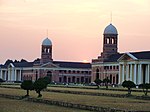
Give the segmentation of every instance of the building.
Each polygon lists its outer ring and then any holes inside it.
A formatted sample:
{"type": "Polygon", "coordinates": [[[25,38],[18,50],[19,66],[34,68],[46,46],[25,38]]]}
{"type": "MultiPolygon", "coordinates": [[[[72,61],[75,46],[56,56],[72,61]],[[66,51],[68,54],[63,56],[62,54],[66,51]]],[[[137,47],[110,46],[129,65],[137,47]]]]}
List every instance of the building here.
{"type": "Polygon", "coordinates": [[[97,59],[93,59],[92,62],[92,74],[91,81],[93,81],[98,78],[102,80],[107,77],[111,80],[111,84],[120,84],[125,80],[130,80],[134,82],[136,84],[146,83],[150,83],[150,51],[135,52],[123,53],[119,53],[118,50],[118,32],[114,25],[110,24],[105,28],[103,35],[103,50],[101,54],[97,59]]]}
{"type": "Polygon", "coordinates": [[[41,48],[41,59],[37,59],[32,62],[29,62],[25,60],[17,61],[7,60],[4,65],[0,65],[0,78],[4,79],[2,80],[13,82],[27,80],[32,80],[34,81],[41,77],[45,77],[45,76],[49,77],[49,78],[51,82],[64,83],[87,83],[91,82],[91,65],[90,63],[74,62],[56,61],[53,60],[52,55],[52,43],[50,39],[46,38],[42,43],[41,48]]]}

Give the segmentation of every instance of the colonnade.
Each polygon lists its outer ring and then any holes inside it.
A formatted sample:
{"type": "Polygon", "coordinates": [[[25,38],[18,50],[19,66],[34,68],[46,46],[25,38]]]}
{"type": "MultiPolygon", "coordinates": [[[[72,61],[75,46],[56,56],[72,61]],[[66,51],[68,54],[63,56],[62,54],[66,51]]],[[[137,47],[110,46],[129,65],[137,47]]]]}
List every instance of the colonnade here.
{"type": "Polygon", "coordinates": [[[11,81],[21,81],[22,77],[22,73],[21,69],[14,69],[10,68],[12,69],[8,68],[10,69],[6,70],[1,69],[0,72],[0,78],[4,80],[11,81]]]}
{"type": "Polygon", "coordinates": [[[124,64],[119,64],[119,76],[120,76],[119,80],[119,84],[121,84],[124,80],[128,80],[132,81],[136,84],[146,83],[150,83],[150,64],[135,64],[137,63],[133,64],[129,64],[128,63],[124,64]]]}

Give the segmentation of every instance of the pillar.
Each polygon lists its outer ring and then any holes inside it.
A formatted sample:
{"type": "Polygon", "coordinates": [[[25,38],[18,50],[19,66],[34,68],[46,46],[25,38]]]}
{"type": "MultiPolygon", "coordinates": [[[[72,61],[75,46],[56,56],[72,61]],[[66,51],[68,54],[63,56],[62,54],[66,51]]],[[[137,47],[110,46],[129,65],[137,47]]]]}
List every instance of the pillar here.
{"type": "Polygon", "coordinates": [[[2,72],[3,73],[1,69],[0,71],[0,77],[2,80],[2,74],[3,76],[2,72]]]}
{"type": "Polygon", "coordinates": [[[136,85],[137,84],[136,80],[137,82],[137,74],[136,76],[137,72],[136,74],[137,68],[137,64],[134,64],[134,77],[133,81],[136,85]]]}
{"type": "Polygon", "coordinates": [[[125,66],[123,64],[122,69],[122,83],[124,80],[124,74],[125,66]]]}
{"type": "Polygon", "coordinates": [[[138,66],[138,84],[141,84],[142,82],[142,65],[140,63],[138,66]]]}
{"type": "Polygon", "coordinates": [[[21,71],[22,72],[20,68],[19,80],[20,81],[22,80],[21,76],[22,77],[21,73],[22,75],[21,71]]]}
{"type": "Polygon", "coordinates": [[[129,65],[127,63],[126,68],[126,80],[129,80],[129,65]]]}
{"type": "Polygon", "coordinates": [[[130,75],[129,80],[132,81],[133,70],[132,69],[132,63],[130,66],[130,75]]]}
{"type": "Polygon", "coordinates": [[[148,83],[149,83],[149,65],[150,64],[146,65],[146,73],[145,82],[148,83]]]}
{"type": "Polygon", "coordinates": [[[120,64],[119,65],[119,82],[117,83],[121,84],[122,80],[121,81],[122,76],[121,72],[122,74],[122,68],[120,64]]]}

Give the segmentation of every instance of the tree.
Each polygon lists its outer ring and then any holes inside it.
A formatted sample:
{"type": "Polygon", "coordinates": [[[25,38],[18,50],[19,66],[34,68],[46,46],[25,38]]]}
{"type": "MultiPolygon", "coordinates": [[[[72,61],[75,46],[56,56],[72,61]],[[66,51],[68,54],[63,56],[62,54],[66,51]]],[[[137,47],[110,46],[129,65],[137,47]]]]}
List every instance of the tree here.
{"type": "Polygon", "coordinates": [[[37,94],[38,92],[38,97],[42,97],[41,91],[46,88],[48,84],[47,85],[47,81],[43,78],[40,78],[34,82],[34,89],[36,92],[37,94]]]}
{"type": "Polygon", "coordinates": [[[99,89],[99,85],[103,82],[101,80],[97,78],[97,79],[94,80],[94,81],[96,84],[98,89],[99,89]]]}
{"type": "Polygon", "coordinates": [[[30,80],[25,80],[20,84],[22,85],[20,85],[22,89],[27,90],[27,94],[24,96],[29,96],[29,90],[33,90],[34,89],[33,86],[33,82],[30,80]]]}
{"type": "Polygon", "coordinates": [[[111,81],[110,78],[109,80],[107,76],[104,80],[103,78],[103,84],[104,82],[107,90],[108,88],[108,83],[112,82],[111,81]]]}
{"type": "Polygon", "coordinates": [[[140,83],[139,88],[142,88],[145,95],[146,97],[148,93],[148,89],[150,89],[150,83],[145,83],[147,84],[141,84],[140,83]]]}
{"type": "Polygon", "coordinates": [[[128,88],[128,95],[131,95],[131,91],[133,87],[134,89],[136,87],[135,83],[129,80],[127,81],[125,80],[122,84],[122,86],[128,88]]]}

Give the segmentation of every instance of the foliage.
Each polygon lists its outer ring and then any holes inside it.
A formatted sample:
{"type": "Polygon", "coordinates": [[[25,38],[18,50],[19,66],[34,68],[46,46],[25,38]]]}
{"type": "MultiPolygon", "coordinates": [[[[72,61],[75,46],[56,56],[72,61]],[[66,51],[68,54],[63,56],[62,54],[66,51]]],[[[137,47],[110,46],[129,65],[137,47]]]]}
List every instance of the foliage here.
{"type": "Polygon", "coordinates": [[[34,82],[34,90],[38,93],[38,97],[42,97],[42,94],[40,92],[47,87],[48,84],[45,78],[40,78],[34,82]]]}
{"type": "Polygon", "coordinates": [[[45,77],[42,79],[44,79],[46,84],[47,84],[51,83],[49,77],[45,77]]]}
{"type": "Polygon", "coordinates": [[[96,84],[98,89],[99,89],[99,85],[103,82],[101,80],[97,78],[97,79],[94,80],[94,81],[96,84]]]}
{"type": "Polygon", "coordinates": [[[141,84],[140,83],[139,88],[142,88],[145,95],[146,97],[148,93],[148,89],[150,89],[150,83],[145,83],[147,84],[141,84]]]}
{"type": "Polygon", "coordinates": [[[29,96],[29,90],[33,90],[34,89],[33,86],[33,82],[30,80],[25,80],[20,84],[22,85],[20,85],[22,89],[27,90],[27,94],[24,96],[29,96]]]}
{"type": "Polygon", "coordinates": [[[122,84],[123,87],[128,88],[128,95],[131,95],[131,89],[136,87],[135,83],[129,80],[127,81],[125,80],[122,84]]]}
{"type": "Polygon", "coordinates": [[[107,90],[108,88],[108,83],[112,82],[111,81],[110,78],[109,80],[107,76],[104,80],[103,78],[103,84],[104,82],[107,90]]]}
{"type": "Polygon", "coordinates": [[[0,78],[0,84],[6,81],[4,81],[4,80],[0,78]]]}

